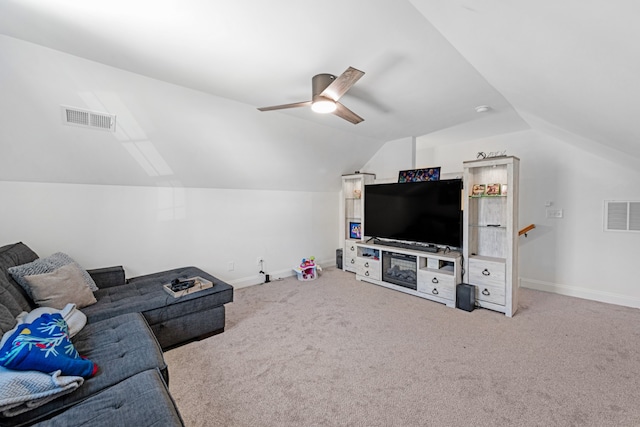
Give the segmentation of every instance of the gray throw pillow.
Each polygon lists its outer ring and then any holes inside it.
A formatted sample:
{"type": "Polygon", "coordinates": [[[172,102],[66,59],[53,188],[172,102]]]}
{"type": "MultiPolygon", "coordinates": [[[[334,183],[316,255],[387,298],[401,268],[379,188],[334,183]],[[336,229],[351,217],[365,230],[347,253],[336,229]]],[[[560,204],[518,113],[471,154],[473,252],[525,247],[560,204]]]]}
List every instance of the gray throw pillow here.
{"type": "Polygon", "coordinates": [[[24,277],[28,283],[35,303],[40,306],[55,308],[61,310],[69,303],[76,304],[77,308],[82,308],[97,302],[97,301],[91,290],[85,284],[81,273],[81,269],[74,264],[68,264],[52,272],[24,277]]]}
{"type": "Polygon", "coordinates": [[[86,286],[93,292],[99,289],[89,274],[76,262],[68,255],[61,252],[57,252],[48,257],[38,259],[32,262],[13,267],[7,269],[16,282],[20,284],[33,301],[34,297],[25,278],[27,276],[50,273],[65,265],[72,264],[76,265],[81,271],[82,276],[86,286]]]}

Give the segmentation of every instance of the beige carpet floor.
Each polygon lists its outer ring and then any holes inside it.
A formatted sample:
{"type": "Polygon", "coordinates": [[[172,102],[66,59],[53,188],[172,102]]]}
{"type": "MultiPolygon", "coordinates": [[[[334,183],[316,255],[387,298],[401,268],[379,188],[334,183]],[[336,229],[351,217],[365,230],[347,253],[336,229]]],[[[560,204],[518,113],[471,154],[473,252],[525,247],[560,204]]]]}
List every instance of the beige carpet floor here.
{"type": "Polygon", "coordinates": [[[166,352],[170,375],[170,388],[187,426],[640,426],[640,310],[521,289],[519,312],[512,318],[481,308],[470,313],[367,283],[356,281],[353,274],[329,268],[314,282],[301,282],[292,278],[237,290],[234,303],[228,305],[225,333],[166,352]]]}

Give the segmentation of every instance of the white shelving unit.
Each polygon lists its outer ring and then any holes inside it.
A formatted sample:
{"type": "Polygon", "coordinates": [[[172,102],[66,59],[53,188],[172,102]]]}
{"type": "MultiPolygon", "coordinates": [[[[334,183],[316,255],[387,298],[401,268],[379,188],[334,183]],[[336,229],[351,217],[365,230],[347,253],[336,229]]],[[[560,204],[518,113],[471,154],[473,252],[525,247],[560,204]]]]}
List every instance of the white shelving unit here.
{"type": "Polygon", "coordinates": [[[375,174],[365,173],[357,173],[359,174],[342,175],[342,187],[344,210],[344,233],[343,268],[345,271],[356,272],[356,242],[361,241],[364,234],[364,186],[374,183],[375,174]],[[354,224],[360,224],[360,237],[354,237],[351,232],[354,224]]]}
{"type": "Polygon", "coordinates": [[[476,302],[479,306],[505,313],[509,318],[515,314],[518,304],[518,244],[518,205],[519,159],[512,156],[491,158],[464,162],[464,180],[466,196],[464,211],[464,219],[463,248],[465,264],[464,282],[476,286],[476,302]],[[500,184],[500,194],[488,195],[472,195],[474,185],[500,184]]]}

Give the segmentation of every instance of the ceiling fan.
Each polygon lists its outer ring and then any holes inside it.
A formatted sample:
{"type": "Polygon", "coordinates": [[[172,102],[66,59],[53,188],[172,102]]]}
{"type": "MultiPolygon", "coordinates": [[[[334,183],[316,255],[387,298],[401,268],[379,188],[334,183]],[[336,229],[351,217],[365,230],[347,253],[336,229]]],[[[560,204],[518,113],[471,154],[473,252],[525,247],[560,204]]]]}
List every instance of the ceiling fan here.
{"type": "Polygon", "coordinates": [[[330,74],[319,74],[312,77],[312,100],[303,102],[266,107],[258,108],[261,111],[267,111],[300,107],[306,106],[310,106],[314,112],[323,113],[332,113],[354,124],[361,123],[364,119],[359,116],[350,110],[338,101],[365,73],[352,67],[350,67],[337,77],[330,74]]]}

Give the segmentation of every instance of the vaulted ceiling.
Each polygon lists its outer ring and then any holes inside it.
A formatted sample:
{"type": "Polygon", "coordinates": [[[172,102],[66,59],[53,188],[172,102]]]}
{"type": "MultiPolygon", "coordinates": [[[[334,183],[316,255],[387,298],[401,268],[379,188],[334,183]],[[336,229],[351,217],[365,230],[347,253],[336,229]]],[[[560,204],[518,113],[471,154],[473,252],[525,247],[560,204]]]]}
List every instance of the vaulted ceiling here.
{"type": "Polygon", "coordinates": [[[152,1],[148,0],[76,1],[6,0],[0,3],[0,96],[1,129],[0,179],[55,182],[322,191],[337,189],[339,175],[360,168],[386,141],[426,135],[458,126],[472,127],[482,136],[542,126],[556,128],[640,159],[639,94],[640,54],[637,42],[640,31],[634,23],[640,8],[633,0],[554,1],[442,0],[328,0],[321,2],[282,0],[182,0],[152,1]],[[355,126],[333,115],[318,115],[304,108],[259,113],[256,107],[310,100],[312,76],[319,73],[341,74],[350,65],[366,73],[340,101],[366,120],[355,126]],[[74,128],[60,124],[60,104],[117,114],[117,133],[74,128]],[[488,113],[475,113],[478,105],[491,105],[488,113]]]}

